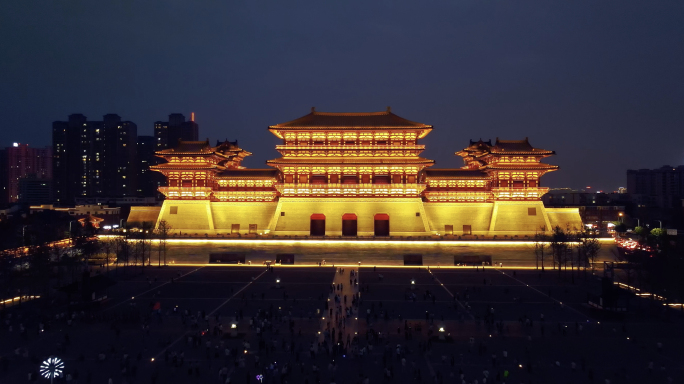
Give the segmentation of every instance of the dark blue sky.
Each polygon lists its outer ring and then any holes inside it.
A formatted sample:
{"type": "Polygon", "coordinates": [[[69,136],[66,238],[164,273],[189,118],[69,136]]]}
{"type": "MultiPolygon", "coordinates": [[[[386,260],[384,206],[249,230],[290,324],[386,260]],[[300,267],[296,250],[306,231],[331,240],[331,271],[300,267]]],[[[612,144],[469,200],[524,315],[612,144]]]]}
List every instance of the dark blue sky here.
{"type": "Polygon", "coordinates": [[[452,153],[466,146],[469,138],[529,138],[534,146],[558,151],[551,161],[562,169],[545,177],[545,185],[579,187],[588,185],[609,190],[625,185],[625,169],[682,164],[684,136],[684,3],[680,1],[459,1],[455,0],[355,1],[80,1],[5,1],[0,7],[0,112],[3,117],[0,132],[0,147],[19,141],[35,146],[49,145],[51,122],[79,112],[96,121],[105,113],[115,113],[138,124],[140,134],[152,134],[153,121],[164,120],[170,112],[196,113],[201,137],[238,139],[241,146],[255,154],[245,165],[264,168],[264,160],[276,157],[277,139],[266,130],[267,125],[287,121],[308,113],[312,105],[321,111],[378,111],[390,106],[399,116],[436,126],[424,142],[428,146],[423,156],[437,160],[437,168],[463,165],[452,153]]]}

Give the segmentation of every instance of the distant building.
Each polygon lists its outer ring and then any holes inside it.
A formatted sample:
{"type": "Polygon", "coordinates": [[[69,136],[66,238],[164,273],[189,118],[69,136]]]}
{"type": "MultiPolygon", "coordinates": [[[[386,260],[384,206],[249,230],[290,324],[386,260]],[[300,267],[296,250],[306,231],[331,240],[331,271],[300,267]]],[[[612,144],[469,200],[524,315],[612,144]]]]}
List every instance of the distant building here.
{"type": "Polygon", "coordinates": [[[154,123],[154,139],[157,151],[176,147],[180,141],[198,141],[198,125],[194,120],[194,113],[192,113],[190,121],[186,121],[185,115],[179,113],[169,114],[169,121],[166,122],[158,121],[154,123]]]}
{"type": "Polygon", "coordinates": [[[157,165],[160,161],[155,155],[156,146],[154,136],[138,136],[137,147],[138,171],[137,182],[137,196],[142,197],[161,196],[157,190],[159,187],[164,186],[166,181],[164,177],[157,172],[152,172],[149,166],[157,165]]]}
{"type": "Polygon", "coordinates": [[[6,149],[0,149],[0,208],[8,204],[9,200],[9,182],[7,162],[7,153],[6,149]]]}
{"type": "Polygon", "coordinates": [[[579,212],[583,223],[601,231],[608,231],[608,223],[624,220],[625,216],[625,209],[629,202],[629,196],[624,194],[618,194],[614,193],[608,194],[601,192],[589,192],[582,190],[574,190],[568,188],[552,189],[541,198],[545,207],[554,208],[579,208],[579,212]]]}
{"type": "Polygon", "coordinates": [[[29,204],[42,204],[53,201],[52,188],[52,180],[38,178],[34,173],[25,177],[19,179],[18,188],[19,186],[18,199],[18,203],[29,204]]]}
{"type": "Polygon", "coordinates": [[[75,201],[77,205],[106,205],[119,207],[123,206],[138,205],[146,205],[146,206],[159,204],[156,198],[151,196],[146,197],[96,197],[76,198],[75,201]]]}
{"type": "Polygon", "coordinates": [[[112,114],[105,115],[102,121],[88,121],[83,114],[72,114],[67,121],[54,121],[53,126],[53,168],[55,201],[59,204],[73,204],[75,197],[108,196],[135,196],[137,192],[137,125],[129,121],[122,121],[118,115],[112,114]]]}
{"type": "Polygon", "coordinates": [[[46,148],[30,148],[28,144],[14,143],[13,146],[6,148],[0,152],[0,179],[0,191],[1,203],[15,203],[20,201],[20,182],[23,178],[30,177],[48,184],[52,178],[52,149],[48,147],[46,148]]]}
{"type": "Polygon", "coordinates": [[[38,205],[36,206],[30,206],[30,214],[51,210],[68,213],[70,215],[76,220],[83,219],[92,216],[102,219],[102,225],[118,225],[120,222],[120,208],[116,207],[111,207],[99,205],[77,205],[73,207],[56,207],[53,205],[38,205]]]}
{"type": "Polygon", "coordinates": [[[627,170],[627,191],[638,201],[640,206],[649,206],[667,209],[674,208],[681,208],[684,195],[684,165],[674,167],[666,165],[656,169],[627,170]]]}

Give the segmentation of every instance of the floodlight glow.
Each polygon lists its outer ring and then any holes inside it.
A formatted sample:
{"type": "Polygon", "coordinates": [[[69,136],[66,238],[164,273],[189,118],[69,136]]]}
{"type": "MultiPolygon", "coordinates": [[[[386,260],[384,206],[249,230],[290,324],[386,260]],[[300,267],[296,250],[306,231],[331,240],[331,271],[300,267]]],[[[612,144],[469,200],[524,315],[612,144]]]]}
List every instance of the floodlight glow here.
{"type": "Polygon", "coordinates": [[[439,332],[445,332],[445,331],[444,327],[440,327],[439,330],[439,332]]]}
{"type": "Polygon", "coordinates": [[[237,324],[233,323],[232,325],[231,323],[231,329],[236,329],[237,328],[237,324]]]}

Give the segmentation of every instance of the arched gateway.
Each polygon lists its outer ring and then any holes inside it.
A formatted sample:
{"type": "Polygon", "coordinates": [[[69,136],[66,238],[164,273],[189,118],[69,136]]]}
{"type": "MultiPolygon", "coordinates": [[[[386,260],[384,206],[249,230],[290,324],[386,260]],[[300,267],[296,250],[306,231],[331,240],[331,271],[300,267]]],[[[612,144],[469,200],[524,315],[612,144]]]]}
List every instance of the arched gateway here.
{"type": "Polygon", "coordinates": [[[310,220],[310,236],[325,236],[325,224],[326,218],[324,214],[312,214],[310,220]]]}
{"type": "Polygon", "coordinates": [[[356,214],[351,213],[347,213],[342,216],[342,236],[357,236],[358,230],[357,218],[356,214]]]}

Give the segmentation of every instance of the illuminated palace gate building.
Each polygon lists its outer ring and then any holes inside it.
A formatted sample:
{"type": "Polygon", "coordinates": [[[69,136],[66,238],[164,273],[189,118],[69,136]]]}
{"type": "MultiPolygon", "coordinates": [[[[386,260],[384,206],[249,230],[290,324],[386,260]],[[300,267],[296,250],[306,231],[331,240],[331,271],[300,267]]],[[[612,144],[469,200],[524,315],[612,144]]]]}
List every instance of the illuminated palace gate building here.
{"type": "Polygon", "coordinates": [[[426,147],[418,142],[433,130],[432,126],[407,120],[388,111],[369,113],[332,113],[318,112],[312,109],[311,113],[295,120],[268,127],[269,131],[283,141],[276,147],[283,157],[268,161],[269,169],[245,169],[240,163],[250,153],[238,147],[237,142],[222,142],[213,147],[207,142],[182,142],[175,148],[156,153],[168,162],[152,167],[167,177],[169,186],[161,188],[166,198],[162,207],[134,207],[128,222],[165,219],[177,231],[193,234],[226,234],[338,236],[397,236],[530,235],[541,229],[548,230],[556,225],[580,228],[581,222],[577,209],[545,208],[539,198],[548,190],[540,186],[541,175],[559,168],[541,161],[555,152],[532,147],[527,140],[471,141],[468,147],[455,153],[464,159],[465,166],[454,169],[433,169],[434,161],[419,156],[426,147]]]}

